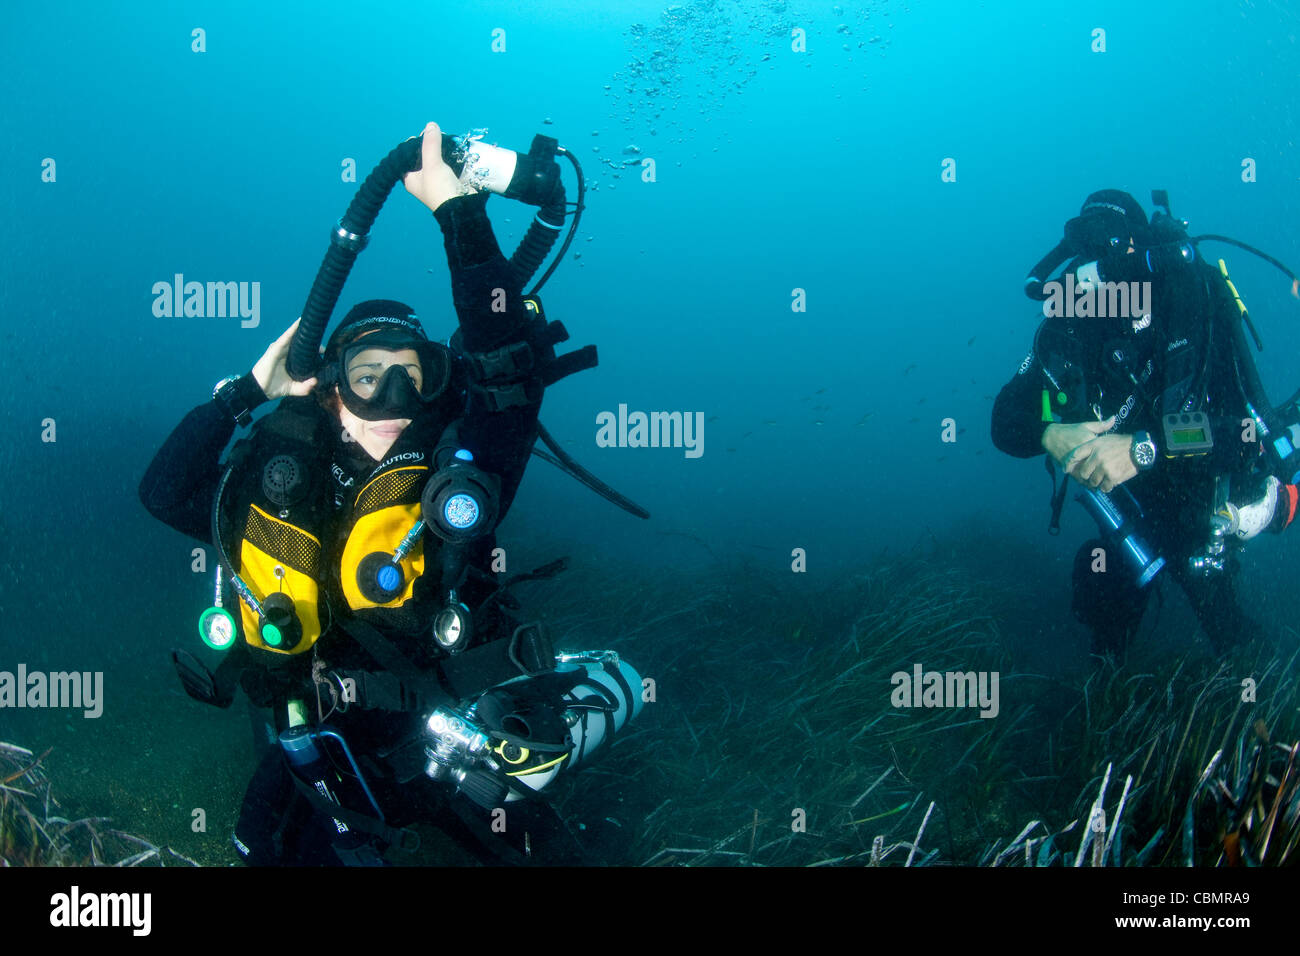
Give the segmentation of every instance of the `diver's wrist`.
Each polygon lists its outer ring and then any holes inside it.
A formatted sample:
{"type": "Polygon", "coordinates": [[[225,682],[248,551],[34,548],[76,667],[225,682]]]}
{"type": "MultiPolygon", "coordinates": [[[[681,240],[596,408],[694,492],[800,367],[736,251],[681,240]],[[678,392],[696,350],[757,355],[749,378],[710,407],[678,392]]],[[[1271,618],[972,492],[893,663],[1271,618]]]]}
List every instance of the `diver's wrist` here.
{"type": "Polygon", "coordinates": [[[250,410],[270,400],[264,388],[254,374],[251,371],[240,377],[238,385],[241,391],[242,397],[246,399],[250,410]]]}
{"type": "Polygon", "coordinates": [[[1157,447],[1151,435],[1145,431],[1138,431],[1131,436],[1129,449],[1130,459],[1139,472],[1149,471],[1155,465],[1157,458],[1157,447]]]}
{"type": "Polygon", "coordinates": [[[251,371],[241,376],[231,376],[221,380],[213,389],[213,400],[218,403],[237,425],[245,426],[251,423],[251,411],[268,400],[262,387],[251,371]]]}

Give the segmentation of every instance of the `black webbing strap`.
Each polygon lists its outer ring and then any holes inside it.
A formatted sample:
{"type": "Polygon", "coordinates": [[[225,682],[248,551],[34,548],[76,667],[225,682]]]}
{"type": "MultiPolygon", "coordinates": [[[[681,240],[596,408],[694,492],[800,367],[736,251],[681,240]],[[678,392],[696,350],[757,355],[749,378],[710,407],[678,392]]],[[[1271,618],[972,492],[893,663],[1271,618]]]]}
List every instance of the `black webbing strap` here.
{"type": "Polygon", "coordinates": [[[408,852],[413,852],[419,848],[420,840],[418,833],[410,829],[390,827],[379,818],[340,806],[322,795],[290,769],[290,777],[300,793],[315,810],[341,822],[351,829],[377,836],[388,844],[397,846],[408,852]]]}
{"type": "Polygon", "coordinates": [[[327,672],[329,678],[322,681],[345,710],[351,704],[367,710],[423,713],[434,705],[422,688],[413,688],[406,685],[395,675],[390,673],[350,669],[333,669],[327,672]]]}
{"type": "Polygon", "coordinates": [[[511,408],[538,404],[541,400],[544,384],[541,379],[532,378],[526,380],[499,384],[471,385],[470,392],[492,412],[498,412],[511,408]]]}
{"type": "MultiPolygon", "coordinates": [[[[563,355],[556,355],[555,346],[568,340],[569,333],[561,321],[546,321],[539,308],[532,321],[529,337],[489,351],[474,353],[461,351],[473,379],[469,389],[490,411],[499,412],[510,408],[536,404],[541,401],[543,389],[574,373],[594,367],[598,364],[596,346],[589,345],[563,355]]],[[[459,342],[453,337],[453,347],[459,348],[459,342]]]]}
{"type": "Polygon", "coordinates": [[[397,676],[408,692],[419,698],[434,698],[442,696],[441,688],[433,675],[418,668],[373,626],[358,618],[350,618],[344,623],[335,623],[340,630],[357,641],[367,653],[377,661],[383,669],[397,676]]]}
{"type": "Polygon", "coordinates": [[[473,647],[463,653],[440,662],[440,666],[447,689],[456,700],[463,700],[521,675],[521,669],[510,659],[511,640],[497,640],[473,647]]]}
{"type": "Polygon", "coordinates": [[[354,638],[388,674],[348,670],[332,671],[340,677],[357,680],[357,702],[363,709],[426,710],[438,703],[464,699],[529,672],[524,665],[533,658],[523,653],[522,640],[531,626],[518,627],[510,639],[486,642],[439,662],[438,673],[420,670],[387,638],[371,625],[353,617],[343,624],[336,624],[344,634],[354,638]],[[374,698],[367,701],[367,692],[374,698]]]}
{"type": "Polygon", "coordinates": [[[588,345],[576,350],[558,356],[546,366],[542,374],[543,384],[548,387],[563,378],[580,371],[595,367],[598,363],[596,346],[588,345]]]}
{"type": "Polygon", "coordinates": [[[1057,486],[1056,473],[1052,457],[1048,454],[1044,459],[1045,468],[1053,484],[1053,494],[1051,500],[1051,514],[1048,531],[1050,535],[1057,536],[1060,532],[1060,517],[1063,507],[1069,477],[1066,473],[1062,475],[1059,487],[1057,486]]]}
{"type": "MultiPolygon", "coordinates": [[[[633,689],[627,681],[620,666],[614,665],[603,669],[624,693],[628,708],[628,715],[626,719],[630,720],[636,699],[634,694],[639,694],[640,688],[633,689]]],[[[615,732],[611,722],[611,735],[615,732]]]]}
{"type": "Polygon", "coordinates": [[[613,723],[613,714],[619,704],[613,692],[598,681],[591,680],[589,686],[593,687],[599,696],[594,695],[577,699],[575,704],[571,704],[570,708],[577,707],[582,711],[579,718],[583,731],[578,752],[574,759],[578,763],[586,757],[587,724],[591,711],[596,710],[601,712],[606,723],[607,735],[611,741],[616,732],[613,723]]]}
{"type": "Polygon", "coordinates": [[[536,355],[529,342],[519,341],[490,351],[477,353],[462,353],[474,377],[479,380],[489,380],[513,377],[533,371],[536,365],[536,355]]]}

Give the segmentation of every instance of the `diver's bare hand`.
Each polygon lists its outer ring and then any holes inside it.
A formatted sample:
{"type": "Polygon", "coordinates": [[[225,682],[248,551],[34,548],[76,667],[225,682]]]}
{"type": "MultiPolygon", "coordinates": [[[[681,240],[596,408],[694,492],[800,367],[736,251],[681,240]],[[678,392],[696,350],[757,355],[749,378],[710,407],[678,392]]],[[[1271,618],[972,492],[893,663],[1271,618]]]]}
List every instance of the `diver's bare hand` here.
{"type": "Polygon", "coordinates": [[[1115,487],[1136,476],[1138,472],[1131,455],[1132,435],[1106,434],[1097,437],[1076,449],[1063,465],[1064,470],[1085,486],[1108,493],[1115,487]]]}
{"type": "Polygon", "coordinates": [[[1066,464],[1072,454],[1083,445],[1108,431],[1114,425],[1114,417],[1103,421],[1098,421],[1069,424],[1056,423],[1048,425],[1043,434],[1042,445],[1055,462],[1064,470],[1068,471],[1066,464]]]}
{"type": "Polygon", "coordinates": [[[253,367],[252,374],[270,401],[288,396],[303,396],[308,394],[317,383],[317,379],[313,377],[303,381],[296,381],[288,373],[286,363],[292,340],[301,320],[294,322],[266,351],[253,367]]]}
{"type": "Polygon", "coordinates": [[[406,189],[433,212],[449,199],[464,194],[478,192],[475,188],[460,181],[454,172],[442,158],[442,135],[439,126],[432,121],[426,125],[422,135],[421,169],[407,173],[403,180],[406,189]]]}

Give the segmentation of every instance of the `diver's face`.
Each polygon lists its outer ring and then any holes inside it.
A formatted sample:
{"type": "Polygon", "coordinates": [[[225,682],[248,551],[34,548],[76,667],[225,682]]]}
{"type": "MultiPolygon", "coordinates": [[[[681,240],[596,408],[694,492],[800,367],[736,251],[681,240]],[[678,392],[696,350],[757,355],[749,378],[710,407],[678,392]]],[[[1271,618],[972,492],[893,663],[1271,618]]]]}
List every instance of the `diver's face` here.
{"type": "MultiPolygon", "coordinates": [[[[417,391],[422,387],[422,373],[418,353],[412,349],[401,350],[369,349],[358,353],[349,362],[346,372],[351,390],[360,398],[367,399],[373,395],[385,372],[392,366],[399,366],[409,375],[417,391]]],[[[338,405],[339,417],[347,436],[354,440],[376,461],[382,459],[411,422],[410,418],[375,421],[369,421],[357,417],[340,401],[338,405]]]]}
{"type": "Polygon", "coordinates": [[[350,388],[354,394],[363,399],[371,398],[388,368],[397,365],[405,370],[418,392],[423,386],[421,365],[418,353],[412,348],[396,351],[376,348],[361,351],[350,359],[346,372],[350,388]]]}
{"type": "Polygon", "coordinates": [[[345,440],[354,440],[376,461],[382,459],[405,429],[411,423],[411,419],[403,419],[380,421],[367,421],[356,416],[340,401],[338,405],[338,414],[345,433],[345,440]]]}

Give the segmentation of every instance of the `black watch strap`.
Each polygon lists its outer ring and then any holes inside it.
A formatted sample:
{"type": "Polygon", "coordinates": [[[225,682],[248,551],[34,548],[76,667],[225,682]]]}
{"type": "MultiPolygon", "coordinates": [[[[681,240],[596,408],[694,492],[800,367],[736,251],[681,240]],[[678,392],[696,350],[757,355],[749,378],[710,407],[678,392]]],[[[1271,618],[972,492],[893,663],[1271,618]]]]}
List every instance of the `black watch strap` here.
{"type": "Polygon", "coordinates": [[[251,421],[251,410],[267,400],[265,395],[257,381],[250,375],[228,377],[217,384],[213,392],[213,399],[223,406],[232,419],[240,426],[247,426],[251,421]]]}

